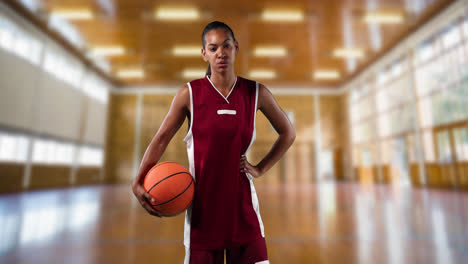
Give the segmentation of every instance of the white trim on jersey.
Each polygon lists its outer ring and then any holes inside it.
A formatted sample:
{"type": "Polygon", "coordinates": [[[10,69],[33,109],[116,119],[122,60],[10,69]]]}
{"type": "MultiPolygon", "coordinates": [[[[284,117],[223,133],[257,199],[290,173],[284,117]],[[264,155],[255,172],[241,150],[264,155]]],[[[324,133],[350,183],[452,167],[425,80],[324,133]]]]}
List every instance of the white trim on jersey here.
{"type": "MultiPolygon", "coordinates": [[[[184,264],[189,264],[190,260],[190,249],[189,247],[185,247],[185,253],[184,264]]],[[[260,263],[262,263],[261,261],[260,263]]]]}
{"type": "MultiPolygon", "coordinates": [[[[264,231],[264,227],[260,213],[259,207],[259,203],[255,187],[253,183],[253,177],[250,173],[246,173],[247,176],[249,180],[250,184],[252,203],[253,207],[258,219],[261,232],[262,236],[265,237],[264,231]]],[[[255,103],[254,114],[253,125],[254,127],[251,141],[245,153],[243,154],[245,155],[252,145],[256,138],[256,115],[258,103],[259,82],[256,82],[256,88],[255,103]]],[[[259,263],[263,263],[265,262],[261,262],[259,263]]]]}
{"type": "Polygon", "coordinates": [[[217,110],[217,114],[220,115],[226,114],[231,115],[236,115],[236,110],[232,110],[220,109],[222,110],[217,110]]]}
{"type": "Polygon", "coordinates": [[[227,99],[234,89],[235,86],[237,82],[237,75],[235,81],[229,93],[226,97],[220,92],[212,82],[209,77],[210,76],[206,76],[206,77],[209,81],[214,89],[223,97],[228,104],[230,103],[227,99]]]}
{"type": "Polygon", "coordinates": [[[270,264],[269,260],[264,260],[266,261],[257,262],[254,264],[270,264]]]}
{"type": "Polygon", "coordinates": [[[192,89],[189,81],[187,84],[189,89],[190,103],[190,117],[191,115],[190,121],[189,128],[186,135],[183,140],[185,142],[187,142],[188,138],[191,137],[192,133],[193,121],[193,106],[192,89]]]}
{"type": "MultiPolygon", "coordinates": [[[[194,120],[193,118],[194,114],[192,88],[189,82],[188,86],[190,94],[190,113],[191,117],[189,130],[185,136],[184,140],[187,146],[187,150],[189,165],[189,170],[191,174],[196,182],[195,168],[194,159],[194,143],[192,131],[193,124],[194,120]]],[[[188,248],[190,247],[191,217],[192,205],[186,211],[184,229],[184,245],[188,248]]]]}
{"type": "Polygon", "coordinates": [[[262,237],[265,237],[264,231],[264,227],[262,219],[260,213],[258,197],[257,196],[255,187],[253,181],[253,179],[249,178],[251,191],[252,203],[253,207],[258,219],[262,237]]]}

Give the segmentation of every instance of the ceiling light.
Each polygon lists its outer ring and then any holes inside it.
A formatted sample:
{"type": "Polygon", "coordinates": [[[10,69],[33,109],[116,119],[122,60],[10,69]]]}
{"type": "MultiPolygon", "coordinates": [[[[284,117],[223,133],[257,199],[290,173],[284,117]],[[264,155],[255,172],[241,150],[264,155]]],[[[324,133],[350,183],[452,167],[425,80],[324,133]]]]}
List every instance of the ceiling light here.
{"type": "Polygon", "coordinates": [[[334,50],[333,54],[335,57],[352,58],[360,58],[364,57],[364,53],[362,50],[358,49],[338,49],[334,50]]]}
{"type": "Polygon", "coordinates": [[[195,20],[199,18],[200,14],[198,10],[194,8],[185,8],[165,7],[160,7],[162,8],[158,8],[155,12],[155,17],[160,20],[195,20]]]}
{"type": "Polygon", "coordinates": [[[339,79],[340,77],[340,76],[339,72],[335,71],[325,70],[319,70],[314,73],[314,78],[317,79],[329,79],[327,80],[334,79],[339,79]]]}
{"type": "Polygon", "coordinates": [[[283,57],[287,55],[287,51],[284,47],[280,47],[276,46],[278,47],[259,47],[255,48],[254,53],[255,56],[258,57],[283,57]]]}
{"type": "Polygon", "coordinates": [[[125,49],[121,46],[97,46],[93,48],[92,47],[91,53],[96,56],[116,56],[125,54],[125,49]]]}
{"type": "Polygon", "coordinates": [[[51,16],[53,17],[65,19],[70,20],[89,20],[93,18],[94,17],[92,12],[88,9],[55,9],[51,11],[51,16]]]}
{"type": "Polygon", "coordinates": [[[176,46],[172,49],[172,53],[174,56],[189,57],[197,57],[201,56],[201,46],[197,46],[196,45],[192,46],[176,46]]]}
{"type": "Polygon", "coordinates": [[[374,24],[398,24],[403,23],[404,19],[402,14],[380,13],[369,13],[363,16],[365,17],[363,18],[364,22],[374,24]]]}
{"type": "Polygon", "coordinates": [[[250,78],[265,79],[272,79],[276,78],[276,72],[269,70],[251,70],[249,74],[250,78]]]}
{"type": "Polygon", "coordinates": [[[128,69],[126,70],[120,70],[117,72],[117,76],[120,78],[131,79],[139,79],[144,77],[145,75],[143,70],[139,69],[128,69]]]}
{"type": "Polygon", "coordinates": [[[187,79],[203,78],[206,74],[206,69],[202,69],[196,68],[197,69],[190,68],[189,69],[185,69],[182,74],[183,77],[187,79]]]}
{"type": "Polygon", "coordinates": [[[299,22],[304,20],[304,14],[302,11],[298,10],[279,10],[267,9],[262,12],[262,19],[266,21],[272,21],[293,22],[299,22]]]}

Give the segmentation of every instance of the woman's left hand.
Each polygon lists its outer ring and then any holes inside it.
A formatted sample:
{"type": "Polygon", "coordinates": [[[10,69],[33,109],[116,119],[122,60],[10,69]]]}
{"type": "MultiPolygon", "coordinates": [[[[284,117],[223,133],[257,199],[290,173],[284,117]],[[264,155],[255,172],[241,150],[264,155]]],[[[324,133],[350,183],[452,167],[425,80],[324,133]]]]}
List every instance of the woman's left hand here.
{"type": "Polygon", "coordinates": [[[259,168],[256,166],[251,165],[247,160],[246,156],[244,155],[242,155],[240,161],[240,171],[243,172],[248,173],[254,177],[255,178],[257,178],[261,176],[262,174],[260,168],[259,168]]]}

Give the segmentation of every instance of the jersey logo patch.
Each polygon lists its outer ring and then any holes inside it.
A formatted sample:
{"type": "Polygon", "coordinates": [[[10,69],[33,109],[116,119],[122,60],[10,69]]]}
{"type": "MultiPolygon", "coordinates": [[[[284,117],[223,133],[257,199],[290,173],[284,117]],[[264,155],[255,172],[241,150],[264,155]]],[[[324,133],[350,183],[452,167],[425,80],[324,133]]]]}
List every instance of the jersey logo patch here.
{"type": "Polygon", "coordinates": [[[220,115],[226,114],[231,115],[236,115],[236,110],[232,110],[220,109],[222,110],[217,110],[217,114],[220,115]]]}

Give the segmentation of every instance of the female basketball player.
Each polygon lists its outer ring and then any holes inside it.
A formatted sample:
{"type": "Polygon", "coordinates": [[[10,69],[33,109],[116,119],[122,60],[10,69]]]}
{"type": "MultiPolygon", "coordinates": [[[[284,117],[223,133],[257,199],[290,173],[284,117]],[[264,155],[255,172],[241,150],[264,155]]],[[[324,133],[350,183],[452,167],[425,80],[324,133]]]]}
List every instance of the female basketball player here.
{"type": "Polygon", "coordinates": [[[236,76],[234,69],[234,63],[239,47],[232,31],[226,24],[215,21],[206,26],[202,35],[203,47],[201,51],[204,60],[209,63],[207,74],[205,78],[192,81],[179,90],[175,96],[168,113],[145,153],[137,176],[133,184],[133,191],[141,204],[151,215],[159,216],[158,212],[150,206],[151,197],[145,192],[142,185],[144,177],[151,167],[157,163],[169,142],[187,117],[189,121],[189,130],[185,138],[189,160],[190,171],[196,183],[195,197],[191,206],[186,212],[184,243],[186,247],[185,264],[223,264],[225,251],[227,263],[240,264],[269,263],[264,236],[263,224],[260,216],[258,201],[252,179],[261,176],[279,160],[295,140],[295,132],[287,117],[266,87],[259,83],[236,76]],[[245,154],[255,139],[255,119],[258,108],[266,116],[279,135],[268,154],[257,165],[253,165],[246,159],[245,154]]]}

